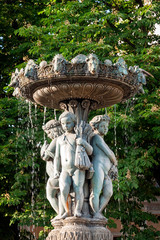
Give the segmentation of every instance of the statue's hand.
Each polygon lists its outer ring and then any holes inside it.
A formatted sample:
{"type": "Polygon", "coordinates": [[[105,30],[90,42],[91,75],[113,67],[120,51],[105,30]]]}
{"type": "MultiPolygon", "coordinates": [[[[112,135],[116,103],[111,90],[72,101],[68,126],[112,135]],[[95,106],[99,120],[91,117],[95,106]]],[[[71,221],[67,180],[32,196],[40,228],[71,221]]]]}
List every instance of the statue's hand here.
{"type": "Polygon", "coordinates": [[[60,175],[58,171],[55,171],[54,175],[54,179],[58,179],[60,175]]]}
{"type": "Polygon", "coordinates": [[[48,148],[49,144],[47,142],[46,140],[41,148],[41,151],[44,151],[48,148]]]}
{"type": "Polygon", "coordinates": [[[85,142],[84,144],[85,141],[81,138],[77,138],[76,140],[76,144],[79,145],[80,145],[84,146],[85,142]]]}

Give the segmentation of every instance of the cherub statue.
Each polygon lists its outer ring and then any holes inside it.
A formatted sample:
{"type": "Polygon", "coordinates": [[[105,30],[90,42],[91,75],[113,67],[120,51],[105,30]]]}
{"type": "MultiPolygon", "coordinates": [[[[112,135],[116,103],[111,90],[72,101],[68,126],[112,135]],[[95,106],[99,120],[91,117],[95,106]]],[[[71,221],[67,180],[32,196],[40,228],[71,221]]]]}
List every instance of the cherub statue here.
{"type": "Polygon", "coordinates": [[[24,69],[22,67],[20,71],[16,68],[15,72],[13,74],[12,72],[11,81],[9,85],[10,87],[14,87],[13,97],[14,95],[16,98],[21,97],[20,88],[20,80],[24,73],[24,69]]]}
{"type": "Polygon", "coordinates": [[[91,180],[91,187],[90,204],[93,211],[93,214],[95,218],[103,218],[102,213],[102,212],[106,206],[110,199],[113,193],[112,181],[108,174],[113,165],[117,166],[117,161],[114,154],[105,142],[103,138],[104,136],[108,131],[108,127],[110,119],[107,115],[98,115],[93,118],[90,122],[95,134],[92,138],[91,140],[91,144],[93,148],[92,160],[93,166],[95,172],[92,179],[91,180]],[[101,193],[102,190],[102,195],[101,193]]]}
{"type": "Polygon", "coordinates": [[[124,60],[123,58],[119,58],[115,65],[116,67],[117,65],[118,70],[117,68],[117,73],[121,76],[123,77],[124,76],[128,75],[128,72],[127,65],[124,60]]]}
{"type": "Polygon", "coordinates": [[[61,197],[61,201],[66,212],[59,219],[63,219],[69,216],[69,211],[67,201],[69,194],[71,190],[71,186],[73,186],[73,190],[75,193],[75,205],[74,216],[81,217],[81,213],[83,205],[84,197],[83,187],[85,180],[85,170],[78,169],[75,165],[75,158],[77,145],[83,146],[87,154],[91,156],[93,150],[90,144],[88,144],[85,140],[81,138],[77,138],[74,129],[76,125],[77,121],[76,117],[73,113],[65,111],[60,115],[59,120],[65,133],[61,136],[57,138],[56,150],[55,159],[54,170],[55,178],[59,178],[60,193],[61,197]]]}
{"type": "Polygon", "coordinates": [[[9,85],[11,87],[17,88],[18,86],[19,88],[19,71],[16,67],[16,69],[14,73],[13,72],[11,77],[11,81],[9,85]]]}
{"type": "Polygon", "coordinates": [[[93,75],[98,74],[99,68],[99,62],[100,64],[98,57],[94,54],[89,54],[87,57],[86,61],[88,68],[88,72],[92,74],[93,75]]]}
{"type": "Polygon", "coordinates": [[[25,68],[24,75],[25,77],[30,78],[34,80],[38,79],[37,78],[37,69],[38,67],[32,59],[30,59],[27,64],[25,68]]]}
{"type": "Polygon", "coordinates": [[[65,66],[67,62],[64,57],[60,54],[56,54],[58,55],[55,55],[52,61],[52,71],[56,74],[64,74],[65,72],[65,70],[66,66],[65,66]]]}
{"type": "Polygon", "coordinates": [[[61,205],[60,200],[57,198],[61,198],[57,195],[59,195],[59,180],[54,178],[54,161],[53,163],[55,153],[57,137],[63,134],[62,129],[59,121],[55,120],[50,120],[42,127],[45,132],[46,132],[48,137],[53,140],[51,142],[49,145],[46,141],[45,141],[41,149],[41,156],[44,161],[46,161],[46,171],[49,177],[46,187],[46,192],[47,198],[53,208],[57,214],[62,214],[63,208],[61,205]]]}

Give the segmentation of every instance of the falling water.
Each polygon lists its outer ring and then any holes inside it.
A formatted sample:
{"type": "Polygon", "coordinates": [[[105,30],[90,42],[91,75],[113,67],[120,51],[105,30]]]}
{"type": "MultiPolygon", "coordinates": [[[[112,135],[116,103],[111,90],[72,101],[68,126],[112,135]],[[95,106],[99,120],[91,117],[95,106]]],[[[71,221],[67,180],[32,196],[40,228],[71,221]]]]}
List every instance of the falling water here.
{"type": "Polygon", "coordinates": [[[116,103],[114,106],[114,117],[115,115],[114,120],[114,140],[115,150],[115,154],[117,158],[117,152],[118,154],[117,147],[117,131],[116,130],[117,126],[117,122],[116,117],[117,119],[116,107],[116,103]]]}
{"type": "MultiPolygon", "coordinates": [[[[31,128],[32,129],[33,129],[33,125],[32,116],[32,105],[30,104],[32,104],[29,100],[29,117],[31,128]]],[[[33,137],[33,136],[32,135],[32,137],[33,137]]],[[[32,140],[33,140],[33,139],[32,138],[32,140]]]]}
{"type": "MultiPolygon", "coordinates": [[[[105,107],[104,111],[105,109],[105,115],[107,115],[107,107],[105,107]]],[[[105,208],[104,211],[105,215],[107,212],[107,208],[105,208]]]]}
{"type": "MultiPolygon", "coordinates": [[[[39,178],[40,168],[39,164],[37,164],[36,173],[35,179],[36,183],[36,189],[40,187],[40,183],[39,178]]],[[[35,126],[34,126],[36,133],[38,131],[37,120],[38,120],[37,115],[37,104],[33,105],[35,106],[34,113],[35,126]]],[[[35,145],[37,146],[35,150],[36,155],[38,155],[39,151],[39,143],[35,145]]],[[[38,227],[38,222],[36,222],[36,227],[38,227]]],[[[38,205],[36,205],[36,209],[38,210],[38,205]]]]}
{"type": "Polygon", "coordinates": [[[54,114],[55,120],[57,120],[56,109],[54,109],[54,114]]]}
{"type": "MultiPolygon", "coordinates": [[[[127,124],[125,124],[124,129],[125,144],[124,150],[127,156],[128,150],[128,135],[127,131],[128,127],[127,124]]],[[[125,110],[125,119],[127,119],[127,114],[129,106],[129,100],[127,100],[127,102],[125,110]]]]}
{"type": "Polygon", "coordinates": [[[35,223],[34,219],[35,215],[35,182],[34,184],[35,176],[35,154],[33,150],[34,144],[34,129],[32,117],[32,104],[33,103],[29,102],[29,117],[31,130],[31,134],[30,139],[32,147],[32,162],[31,179],[31,189],[32,193],[31,198],[31,215],[33,220],[32,225],[32,231],[35,238],[35,223]]]}
{"type": "MultiPolygon", "coordinates": [[[[131,129],[130,125],[128,129],[127,125],[126,123],[124,128],[125,140],[125,153],[127,158],[128,150],[128,143],[129,137],[128,133],[130,133],[131,129]]],[[[132,107],[134,103],[134,99],[133,101],[131,100],[127,100],[127,102],[125,112],[125,116],[127,120],[128,108],[130,111],[129,110],[129,115],[130,117],[132,113],[131,110],[131,105],[132,107]]],[[[129,218],[129,209],[127,208],[128,220],[129,218]]],[[[126,236],[128,237],[128,235],[126,232],[126,236]]],[[[128,202],[128,199],[125,200],[128,202]]]]}
{"type": "Polygon", "coordinates": [[[34,114],[35,112],[34,116],[35,120],[35,130],[37,131],[38,130],[37,125],[37,104],[35,104],[35,109],[34,114]]]}
{"type": "MultiPolygon", "coordinates": [[[[116,159],[118,155],[117,144],[117,118],[116,120],[117,116],[117,114],[116,103],[114,106],[114,139],[115,151],[116,159]]],[[[120,198],[118,198],[118,209],[121,214],[121,205],[120,198]]],[[[117,189],[119,193],[120,191],[119,176],[119,172],[118,175],[118,187],[117,189]]],[[[120,216],[120,220],[121,222],[121,218],[120,216]]],[[[121,224],[121,228],[122,230],[122,226],[121,224]]]]}
{"type": "MultiPolygon", "coordinates": [[[[44,113],[43,118],[43,127],[45,125],[46,119],[46,107],[44,107],[43,115],[44,113]]],[[[46,139],[45,130],[44,132],[44,136],[43,134],[44,138],[44,143],[46,139]]]]}
{"type": "MultiPolygon", "coordinates": [[[[46,224],[45,218],[46,212],[46,205],[45,201],[44,201],[43,216],[43,224],[44,228],[46,224]]],[[[44,109],[43,115],[44,113],[43,120],[43,125],[45,125],[46,121],[46,112],[47,110],[45,106],[44,109]]],[[[45,185],[46,187],[47,179],[47,174],[45,170],[45,185]]],[[[45,131],[44,132],[44,143],[46,139],[45,131]]],[[[44,199],[46,198],[45,192],[44,194],[44,199]]],[[[44,240],[46,236],[45,235],[44,233],[44,240]]]]}
{"type": "MultiPolygon", "coordinates": [[[[18,169],[18,143],[19,131],[19,127],[20,113],[21,108],[20,103],[18,100],[18,119],[16,131],[16,156],[15,154],[16,160],[16,175],[17,177],[18,169]]],[[[18,235],[20,239],[21,236],[21,231],[19,230],[21,230],[19,225],[17,226],[18,230],[18,235]]],[[[18,205],[17,207],[17,212],[18,210],[18,205]]],[[[22,227],[23,229],[23,226],[22,227]]]]}

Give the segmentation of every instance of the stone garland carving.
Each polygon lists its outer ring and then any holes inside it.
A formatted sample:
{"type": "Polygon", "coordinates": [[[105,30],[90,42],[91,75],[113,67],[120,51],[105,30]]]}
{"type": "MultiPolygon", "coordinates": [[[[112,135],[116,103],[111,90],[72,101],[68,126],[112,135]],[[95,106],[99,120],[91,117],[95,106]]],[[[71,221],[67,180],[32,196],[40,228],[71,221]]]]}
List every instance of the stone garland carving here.
{"type": "Polygon", "coordinates": [[[127,68],[127,66],[123,58],[120,58],[114,65],[108,58],[102,63],[95,54],[90,54],[87,56],[80,54],[78,55],[69,62],[60,54],[56,54],[49,65],[46,61],[42,61],[38,66],[31,58],[28,62],[24,70],[22,70],[20,74],[16,68],[16,70],[12,77],[10,85],[16,88],[21,87],[31,82],[38,81],[45,78],[48,78],[64,76],[89,76],[95,77],[102,76],[119,80],[120,81],[125,82],[132,85],[133,87],[138,86],[141,92],[143,92],[143,85],[146,84],[145,76],[149,76],[153,77],[151,74],[137,66],[127,68]],[[17,86],[16,82],[19,82],[19,86],[17,86]]]}
{"type": "Polygon", "coordinates": [[[49,176],[46,188],[47,199],[48,199],[51,205],[58,215],[53,221],[63,219],[70,216],[74,216],[80,218],[85,215],[82,209],[84,205],[84,197],[88,197],[89,199],[91,209],[89,214],[92,214],[94,219],[104,219],[102,212],[108,203],[113,192],[111,178],[116,178],[117,174],[117,162],[115,156],[103,139],[103,136],[108,132],[109,117],[101,115],[95,117],[90,121],[90,125],[83,121],[78,126],[76,117],[72,112],[65,111],[59,116],[59,121],[53,120],[50,121],[42,128],[53,141],[49,145],[45,142],[41,150],[41,158],[46,161],[46,169],[49,176]],[[87,179],[91,179],[89,184],[87,179]],[[72,201],[74,201],[74,208],[73,205],[72,201]],[[102,195],[100,196],[101,191],[102,191],[102,195]]]}

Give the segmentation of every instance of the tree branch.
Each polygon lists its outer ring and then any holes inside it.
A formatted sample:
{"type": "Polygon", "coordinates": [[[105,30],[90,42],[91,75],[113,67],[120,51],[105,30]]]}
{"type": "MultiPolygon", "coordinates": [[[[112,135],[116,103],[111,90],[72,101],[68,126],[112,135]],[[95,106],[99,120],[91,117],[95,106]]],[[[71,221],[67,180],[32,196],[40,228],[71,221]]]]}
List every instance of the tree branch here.
{"type": "MultiPolygon", "coordinates": [[[[122,40],[128,44],[133,48],[135,48],[135,45],[127,38],[122,38],[122,40]]],[[[115,24],[113,24],[107,20],[107,21],[111,28],[113,28],[117,33],[121,33],[120,32],[114,25],[115,24]]]]}

